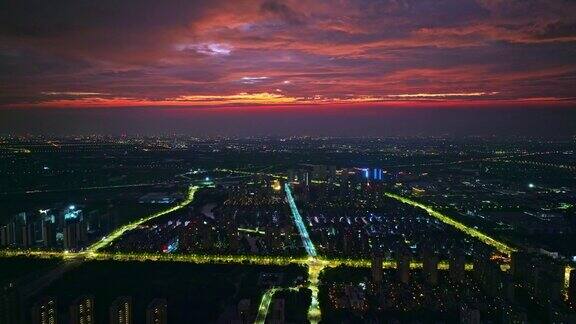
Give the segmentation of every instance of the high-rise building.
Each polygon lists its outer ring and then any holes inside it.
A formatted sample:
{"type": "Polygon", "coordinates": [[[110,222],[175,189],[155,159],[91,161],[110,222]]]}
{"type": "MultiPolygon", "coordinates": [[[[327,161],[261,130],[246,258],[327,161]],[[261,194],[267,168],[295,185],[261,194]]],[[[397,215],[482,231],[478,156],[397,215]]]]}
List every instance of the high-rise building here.
{"type": "Polygon", "coordinates": [[[572,269],[570,273],[569,283],[568,294],[569,301],[574,305],[576,305],[576,269],[572,269]]]}
{"type": "Polygon", "coordinates": [[[33,305],[31,312],[31,316],[32,324],[57,324],[57,303],[55,297],[45,297],[33,305]]]}
{"type": "Polygon", "coordinates": [[[13,244],[14,242],[13,223],[9,223],[0,227],[0,246],[9,246],[13,244]]]}
{"type": "Polygon", "coordinates": [[[48,220],[44,219],[46,220],[42,220],[42,240],[44,247],[50,248],[55,246],[56,244],[56,229],[55,225],[53,221],[48,219],[48,220]]]}
{"type": "Polygon", "coordinates": [[[377,291],[380,290],[381,284],[382,286],[383,272],[383,260],[382,255],[378,253],[374,253],[372,257],[371,266],[372,281],[377,291]]]}
{"type": "MultiPolygon", "coordinates": [[[[314,179],[317,180],[324,180],[327,178],[328,174],[328,169],[326,165],[312,165],[312,174],[314,179]]],[[[308,180],[306,177],[306,181],[305,184],[308,185],[308,180]]]]}
{"type": "Polygon", "coordinates": [[[88,295],[84,295],[74,300],[70,306],[70,324],[93,324],[95,315],[94,302],[94,298],[88,295]]]}
{"type": "Polygon", "coordinates": [[[535,298],[538,303],[546,305],[562,302],[565,274],[565,265],[552,258],[534,253],[524,252],[514,252],[512,255],[511,271],[516,281],[521,282],[527,288],[529,293],[535,298]]]}
{"type": "Polygon", "coordinates": [[[452,253],[449,263],[449,275],[452,280],[456,281],[461,282],[464,280],[465,274],[465,258],[463,254],[461,253],[454,253],[453,255],[452,253]]]}
{"type": "Polygon", "coordinates": [[[566,308],[555,305],[551,305],[547,307],[548,315],[548,323],[576,323],[576,314],[572,311],[566,309],[566,308]]]}
{"type": "Polygon", "coordinates": [[[80,244],[86,241],[86,225],[84,221],[80,219],[70,219],[65,222],[64,231],[64,250],[75,250],[79,248],[80,244]]]}
{"type": "Polygon", "coordinates": [[[410,269],[411,255],[410,251],[406,246],[398,251],[397,260],[397,272],[399,281],[403,283],[408,283],[410,276],[410,269]]]}
{"type": "Polygon", "coordinates": [[[34,224],[30,222],[26,222],[26,224],[24,224],[20,227],[22,240],[22,247],[30,247],[34,245],[35,241],[34,224]]]}
{"type": "Polygon", "coordinates": [[[112,304],[109,310],[109,324],[133,324],[132,315],[132,298],[127,296],[123,296],[117,298],[112,304]]]}
{"type": "Polygon", "coordinates": [[[509,306],[507,307],[503,307],[501,311],[501,319],[500,323],[506,324],[519,323],[529,323],[528,320],[527,313],[521,309],[515,308],[509,306]]]}
{"type": "Polygon", "coordinates": [[[153,300],[148,306],[146,310],[146,324],[167,324],[167,300],[158,298],[153,300]]]}
{"type": "Polygon", "coordinates": [[[433,251],[429,249],[425,249],[423,253],[423,272],[425,276],[427,282],[435,286],[438,282],[438,265],[439,261],[437,255],[433,251]]]}
{"type": "Polygon", "coordinates": [[[511,303],[514,303],[516,299],[516,290],[515,283],[511,274],[507,273],[506,274],[502,274],[501,279],[502,289],[501,287],[502,292],[501,294],[505,299],[511,303]]]}
{"type": "Polygon", "coordinates": [[[344,229],[344,231],[341,236],[342,240],[342,250],[345,254],[349,254],[351,250],[352,246],[351,247],[353,240],[353,235],[350,229],[344,229]]]}
{"type": "Polygon", "coordinates": [[[373,168],[371,174],[371,179],[375,181],[382,181],[383,179],[383,170],[380,168],[373,168]]]}
{"type": "Polygon", "coordinates": [[[511,258],[511,266],[510,270],[515,279],[520,280],[526,282],[533,285],[536,279],[538,261],[537,257],[529,253],[521,251],[517,251],[512,253],[511,258]]]}
{"type": "Polygon", "coordinates": [[[17,224],[14,222],[13,222],[9,224],[8,225],[9,245],[13,246],[17,244],[18,238],[19,237],[17,229],[17,224]]]}
{"type": "Polygon", "coordinates": [[[552,262],[541,266],[538,272],[537,281],[535,288],[535,293],[536,297],[541,303],[550,304],[560,303],[563,297],[564,277],[564,269],[563,265],[552,262]]]}
{"type": "Polygon", "coordinates": [[[67,222],[64,227],[63,230],[63,238],[64,236],[63,244],[64,250],[75,250],[77,247],[78,238],[78,234],[77,229],[74,223],[75,222],[67,222]]]}
{"type": "Polygon", "coordinates": [[[337,170],[336,166],[332,165],[331,165],[329,166],[328,167],[328,174],[330,178],[334,179],[336,178],[337,170]]]}
{"type": "Polygon", "coordinates": [[[237,315],[241,323],[249,323],[250,321],[250,306],[251,304],[249,299],[241,299],[238,304],[237,307],[237,315]]]}
{"type": "Polygon", "coordinates": [[[281,298],[279,298],[274,300],[271,306],[271,311],[270,318],[269,322],[272,324],[284,324],[285,322],[285,300],[281,298]]]}
{"type": "Polygon", "coordinates": [[[481,323],[480,318],[480,314],[479,309],[466,305],[462,305],[460,308],[460,323],[465,324],[479,324],[481,323]]]}
{"type": "Polygon", "coordinates": [[[12,283],[8,283],[3,286],[0,286],[0,323],[7,324],[18,324],[22,322],[21,317],[20,309],[21,305],[20,297],[17,287],[12,283]]]}
{"type": "Polygon", "coordinates": [[[304,169],[300,169],[298,173],[298,182],[306,186],[309,186],[310,179],[310,175],[308,171],[304,169]]]}

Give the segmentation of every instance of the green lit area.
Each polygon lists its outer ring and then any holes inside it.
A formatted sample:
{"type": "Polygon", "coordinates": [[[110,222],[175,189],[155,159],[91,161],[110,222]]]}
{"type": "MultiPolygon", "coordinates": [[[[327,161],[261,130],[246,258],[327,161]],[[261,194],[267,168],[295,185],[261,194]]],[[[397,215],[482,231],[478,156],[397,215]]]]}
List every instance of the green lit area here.
{"type": "Polygon", "coordinates": [[[237,228],[238,232],[248,233],[255,234],[264,235],[267,233],[264,231],[260,230],[257,228],[253,229],[249,228],[237,228]]]}
{"type": "Polygon", "coordinates": [[[564,294],[564,298],[567,300],[569,296],[568,297],[568,293],[570,282],[570,278],[572,271],[574,271],[576,268],[573,267],[568,265],[568,266],[565,267],[564,272],[564,281],[563,286],[564,294]]]}
{"type": "MultiPolygon", "coordinates": [[[[309,289],[311,293],[311,300],[307,312],[307,318],[310,323],[319,323],[322,319],[322,314],[318,297],[320,288],[319,282],[322,271],[329,268],[345,267],[352,268],[370,268],[372,260],[365,257],[330,257],[317,255],[314,245],[294,199],[289,184],[285,184],[285,192],[294,224],[308,254],[307,257],[293,256],[213,254],[197,253],[123,252],[104,252],[103,248],[120,239],[124,235],[151,220],[172,213],[188,206],[193,202],[196,194],[203,187],[213,185],[209,182],[189,186],[186,199],[176,205],[140,219],[117,229],[99,241],[80,252],[65,251],[61,252],[49,251],[8,249],[0,251],[0,258],[23,257],[64,260],[68,263],[87,261],[148,262],[166,262],[185,263],[203,265],[244,265],[277,266],[299,265],[307,267],[307,282],[290,287],[271,287],[263,293],[258,305],[255,323],[265,323],[272,302],[276,293],[283,291],[296,291],[303,288],[309,289]]],[[[512,247],[472,227],[466,225],[436,210],[430,206],[396,194],[385,192],[385,196],[396,200],[400,202],[426,211],[429,215],[450,226],[492,247],[502,254],[509,256],[516,250],[512,247]]],[[[243,226],[237,229],[241,233],[264,235],[265,231],[258,227],[243,226]]],[[[397,269],[397,261],[385,258],[382,262],[382,269],[397,269]]],[[[410,269],[423,269],[423,261],[414,260],[410,262],[410,269]]],[[[569,276],[571,267],[566,267],[565,272],[564,287],[566,294],[569,283],[569,276]]],[[[449,270],[449,262],[445,260],[440,260],[438,264],[438,270],[449,270]]],[[[473,271],[473,263],[465,263],[465,271],[473,271]]],[[[255,175],[253,172],[237,171],[235,173],[255,175]]],[[[501,264],[503,272],[509,268],[508,264],[501,264]]],[[[263,174],[279,178],[283,176],[263,174]]],[[[219,170],[234,173],[230,170],[219,170]]]]}
{"type": "Polygon", "coordinates": [[[472,228],[441,213],[428,206],[405,197],[400,196],[392,193],[385,193],[386,196],[397,200],[406,204],[423,209],[430,215],[445,223],[454,227],[472,237],[474,237],[486,244],[492,246],[500,252],[509,256],[515,251],[515,249],[502,242],[499,241],[476,229],[472,228]]]}
{"type": "Polygon", "coordinates": [[[264,293],[260,302],[255,323],[256,324],[264,324],[265,322],[269,307],[271,302],[274,295],[278,290],[280,288],[271,288],[264,293]]]}
{"type": "MultiPolygon", "coordinates": [[[[83,253],[15,250],[1,250],[0,255],[1,258],[24,257],[47,259],[75,259],[98,260],[131,261],[151,261],[174,262],[181,262],[197,264],[205,264],[209,263],[218,264],[244,264],[267,265],[283,265],[296,264],[309,266],[311,263],[316,270],[317,268],[345,266],[355,268],[366,268],[370,267],[371,261],[367,259],[331,259],[323,257],[314,258],[302,257],[271,256],[251,255],[221,255],[199,254],[177,254],[155,253],[107,253],[103,252],[83,253]]],[[[395,269],[397,265],[396,261],[392,260],[384,260],[382,265],[384,269],[395,269]]],[[[446,270],[450,268],[447,260],[439,261],[438,270],[446,270]]],[[[422,269],[422,261],[413,261],[409,264],[411,269],[422,269]]],[[[473,263],[466,263],[466,270],[473,270],[473,263]]]]}
{"type": "MultiPolygon", "coordinates": [[[[139,261],[180,262],[196,264],[232,264],[285,266],[291,264],[306,265],[308,270],[308,281],[307,288],[311,290],[312,295],[307,317],[311,324],[320,322],[322,316],[318,299],[320,273],[326,268],[334,268],[340,266],[344,266],[356,268],[369,268],[372,260],[359,258],[329,258],[313,255],[306,257],[268,256],[248,255],[224,255],[190,254],[142,253],[106,253],[98,251],[120,238],[127,232],[134,229],[148,221],[171,213],[187,206],[194,200],[195,193],[199,190],[199,186],[190,186],[187,198],[179,204],[121,227],[100,241],[92,245],[84,251],[76,253],[72,252],[29,251],[25,250],[6,250],[0,251],[0,257],[22,257],[69,259],[93,260],[104,261],[109,260],[122,262],[139,261]]],[[[496,247],[503,253],[511,253],[512,249],[476,230],[469,228],[426,206],[403,197],[391,194],[385,194],[390,197],[419,208],[425,209],[429,214],[465,232],[469,235],[480,239],[484,242],[496,247]]],[[[256,323],[264,323],[274,294],[283,288],[273,287],[264,293],[260,302],[256,319],[256,323]]],[[[299,233],[305,243],[314,246],[301,219],[297,217],[301,225],[299,233]]],[[[383,260],[382,267],[386,269],[393,269],[398,266],[395,260],[383,260]]],[[[412,261],[409,266],[413,269],[422,269],[422,262],[412,261]]],[[[444,260],[439,262],[438,269],[444,270],[448,269],[448,261],[444,260]]],[[[261,234],[258,229],[239,228],[239,231],[261,234]]],[[[297,210],[293,198],[291,206],[292,211],[297,210]]],[[[472,264],[466,264],[466,270],[472,270],[472,264]]],[[[300,287],[293,287],[289,289],[297,289],[300,287]]],[[[289,189],[286,194],[291,195],[289,189]]]]}
{"type": "Polygon", "coordinates": [[[141,225],[151,220],[168,214],[183,208],[190,204],[193,200],[195,194],[199,188],[198,186],[191,185],[188,190],[187,198],[178,205],[172,207],[149,216],[145,217],[121,227],[117,229],[105,237],[101,240],[88,247],[85,252],[88,253],[93,253],[109,245],[114,241],[118,239],[125,233],[136,228],[141,225]]]}

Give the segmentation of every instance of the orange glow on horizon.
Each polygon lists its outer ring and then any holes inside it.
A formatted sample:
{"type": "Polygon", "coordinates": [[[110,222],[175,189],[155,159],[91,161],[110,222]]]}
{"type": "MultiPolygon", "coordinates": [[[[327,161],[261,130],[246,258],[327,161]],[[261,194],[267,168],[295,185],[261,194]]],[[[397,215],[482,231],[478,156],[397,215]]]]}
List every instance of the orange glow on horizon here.
{"type": "MultiPolygon", "coordinates": [[[[188,107],[192,108],[221,107],[279,107],[314,106],[336,107],[371,106],[394,107],[455,107],[478,106],[510,106],[523,105],[530,106],[539,105],[574,106],[574,101],[567,98],[545,97],[523,98],[509,99],[494,97],[500,92],[479,92],[445,93],[422,93],[392,94],[381,96],[357,95],[350,95],[341,98],[317,95],[309,97],[295,97],[278,93],[266,92],[250,93],[244,92],[225,95],[182,95],[177,97],[158,100],[134,98],[98,96],[99,92],[86,93],[86,96],[77,95],[77,97],[62,99],[49,99],[37,102],[7,105],[11,108],[111,108],[134,107],[188,107]]],[[[68,92],[76,94],[83,93],[68,92]]]]}

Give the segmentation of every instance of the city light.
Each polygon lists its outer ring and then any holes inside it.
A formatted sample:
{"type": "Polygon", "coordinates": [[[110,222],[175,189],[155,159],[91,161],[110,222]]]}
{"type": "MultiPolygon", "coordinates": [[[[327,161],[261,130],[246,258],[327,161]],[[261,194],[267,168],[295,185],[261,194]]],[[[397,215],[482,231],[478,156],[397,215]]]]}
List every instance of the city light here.
{"type": "Polygon", "coordinates": [[[258,310],[256,319],[254,323],[257,324],[264,324],[266,320],[266,315],[267,317],[269,307],[274,295],[278,290],[278,288],[269,288],[263,295],[260,302],[258,310]]]}
{"type": "Polygon", "coordinates": [[[87,253],[94,253],[100,249],[105,247],[109,245],[114,241],[118,239],[125,233],[136,228],[142,224],[147,222],[155,218],[160,217],[178,210],[183,208],[192,202],[195,194],[199,188],[198,186],[191,185],[188,190],[188,194],[186,199],[179,204],[168,209],[164,210],[130,223],[119,228],[115,230],[101,240],[88,247],[86,250],[87,253]]]}
{"type": "Polygon", "coordinates": [[[500,252],[509,256],[515,251],[515,249],[502,242],[499,241],[483,233],[478,230],[453,219],[446,215],[436,211],[431,207],[402,196],[387,192],[385,195],[390,198],[392,198],[409,205],[423,209],[430,215],[449,225],[450,225],[470,236],[474,237],[487,244],[494,247],[500,252]]]}
{"type": "Polygon", "coordinates": [[[517,323],[576,323],[576,0],[504,0],[432,1],[382,0],[60,1],[0,1],[0,324],[187,323],[306,323],[310,324],[399,322],[517,323]]]}
{"type": "Polygon", "coordinates": [[[299,233],[303,243],[305,249],[308,255],[312,257],[316,257],[317,253],[314,245],[311,240],[307,229],[304,223],[296,205],[293,198],[290,186],[287,182],[285,185],[285,189],[287,200],[289,204],[294,221],[299,233]]]}
{"type": "MultiPolygon", "coordinates": [[[[67,250],[60,252],[28,250],[0,250],[0,257],[8,257],[21,256],[41,258],[60,259],[69,261],[96,260],[131,261],[149,261],[182,262],[194,264],[229,264],[285,266],[291,264],[306,266],[308,270],[308,283],[305,287],[311,290],[311,303],[308,310],[308,320],[312,323],[318,323],[321,319],[321,312],[318,300],[320,274],[324,269],[342,266],[354,268],[370,268],[372,260],[363,258],[331,258],[319,256],[295,201],[290,184],[286,183],[284,188],[291,215],[308,257],[249,255],[229,255],[178,253],[178,238],[163,247],[162,252],[139,253],[133,252],[101,252],[102,248],[121,238],[124,234],[153,219],[173,212],[190,204],[193,200],[200,187],[193,185],[189,186],[187,198],[178,205],[139,219],[129,224],[122,226],[89,247],[85,251],[77,252],[67,250]]],[[[396,194],[386,192],[385,196],[424,210],[431,216],[493,247],[503,254],[510,255],[515,249],[479,231],[453,219],[424,204],[396,194]]],[[[279,291],[297,289],[301,286],[287,288],[273,287],[265,291],[259,304],[256,323],[265,323],[270,305],[275,293],[279,291]]],[[[395,269],[398,265],[395,260],[382,260],[382,269],[395,269]]],[[[258,228],[238,228],[239,232],[259,234],[266,234],[258,228]]],[[[423,263],[419,261],[411,261],[409,265],[410,269],[423,269],[423,263]]],[[[449,262],[445,260],[440,260],[437,269],[444,270],[449,270],[449,262]]],[[[564,292],[567,291],[570,267],[565,267],[564,292]]],[[[67,208],[72,213],[81,212],[72,205],[67,208]]],[[[470,271],[474,266],[468,262],[465,266],[465,271],[470,271]]]]}

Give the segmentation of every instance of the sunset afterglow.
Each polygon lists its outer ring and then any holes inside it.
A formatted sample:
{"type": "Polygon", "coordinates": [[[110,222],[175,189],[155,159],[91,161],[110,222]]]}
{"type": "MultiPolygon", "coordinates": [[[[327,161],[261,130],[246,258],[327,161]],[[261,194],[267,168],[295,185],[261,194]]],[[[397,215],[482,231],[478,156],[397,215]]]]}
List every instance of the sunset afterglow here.
{"type": "Polygon", "coordinates": [[[34,10],[21,2],[6,2],[0,6],[2,20],[0,53],[3,69],[0,105],[6,107],[86,107],[288,105],[312,104],[316,105],[435,101],[440,103],[451,102],[465,106],[467,102],[492,101],[507,104],[530,101],[561,104],[574,101],[574,43],[576,39],[573,16],[576,4],[565,1],[471,1],[309,1],[251,0],[229,1],[220,0],[211,2],[189,1],[98,2],[36,3],[34,10]]]}

